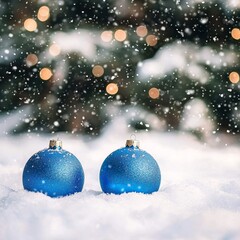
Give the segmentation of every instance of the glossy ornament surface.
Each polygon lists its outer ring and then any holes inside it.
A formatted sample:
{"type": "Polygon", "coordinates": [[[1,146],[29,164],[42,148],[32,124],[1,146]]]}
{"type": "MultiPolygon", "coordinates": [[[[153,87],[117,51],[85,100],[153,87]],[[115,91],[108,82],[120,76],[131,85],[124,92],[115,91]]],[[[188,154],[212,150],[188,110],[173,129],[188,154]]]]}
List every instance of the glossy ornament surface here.
{"type": "Polygon", "coordinates": [[[150,154],[145,151],[141,150],[139,147],[138,141],[132,140],[127,140],[126,147],[121,148],[115,151],[108,156],[103,163],[100,172],[100,182],[103,192],[108,193],[120,194],[123,193],[136,192],[149,194],[153,192],[158,191],[160,186],[161,178],[160,168],[155,160],[150,154]]]}
{"type": "Polygon", "coordinates": [[[84,174],[82,166],[78,159],[74,155],[67,151],[62,149],[61,141],[50,140],[49,148],[38,152],[31,157],[27,162],[24,168],[23,175],[22,179],[24,188],[29,191],[40,192],[45,194],[51,197],[60,197],[72,194],[78,192],[82,191],[83,186],[84,182],[84,174]]]}

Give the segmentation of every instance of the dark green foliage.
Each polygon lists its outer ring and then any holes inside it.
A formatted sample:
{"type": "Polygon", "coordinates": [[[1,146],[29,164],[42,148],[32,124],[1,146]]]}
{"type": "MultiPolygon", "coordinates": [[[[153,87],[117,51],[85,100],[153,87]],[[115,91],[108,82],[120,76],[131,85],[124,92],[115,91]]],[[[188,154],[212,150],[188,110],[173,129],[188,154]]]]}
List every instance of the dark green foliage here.
{"type": "MultiPolygon", "coordinates": [[[[194,98],[199,98],[204,100],[212,113],[219,130],[228,130],[235,133],[239,131],[240,126],[239,119],[233,116],[233,109],[239,109],[239,85],[230,83],[228,76],[231,71],[239,72],[240,48],[239,41],[232,39],[230,32],[235,27],[240,27],[240,11],[228,9],[218,1],[214,1],[187,7],[185,1],[180,1],[182,5],[176,4],[176,1],[115,1],[111,0],[101,1],[78,1],[68,0],[62,5],[57,1],[50,1],[46,4],[51,10],[51,17],[45,22],[38,21],[38,32],[28,32],[23,27],[24,20],[31,17],[36,19],[37,12],[40,6],[36,1],[27,2],[11,0],[12,1],[1,1],[0,42],[0,67],[1,71],[0,80],[0,113],[4,114],[25,105],[32,105],[32,113],[28,121],[22,123],[14,132],[30,131],[44,131],[48,132],[61,131],[78,132],[97,135],[106,123],[110,121],[113,116],[105,109],[110,103],[120,107],[135,106],[143,108],[161,118],[165,119],[170,129],[177,129],[185,103],[194,98]],[[202,65],[210,76],[210,81],[204,84],[194,81],[177,69],[161,78],[150,78],[145,81],[140,81],[136,73],[138,63],[151,58],[161,49],[165,46],[176,41],[193,45],[199,48],[207,46],[218,52],[231,50],[237,54],[236,64],[232,66],[226,66],[220,70],[208,65],[202,65]],[[60,31],[67,33],[84,29],[95,34],[99,34],[106,29],[114,31],[120,28],[128,31],[128,44],[118,43],[113,48],[104,48],[100,43],[96,45],[97,49],[97,60],[90,60],[76,52],[62,53],[60,60],[46,57],[35,66],[30,67],[26,66],[26,57],[31,53],[43,56],[51,44],[51,36],[60,31]],[[47,81],[42,81],[39,77],[39,71],[44,67],[50,67],[55,75],[58,64],[62,62],[67,74],[47,81]],[[149,34],[154,34],[158,39],[157,45],[151,47],[146,44],[145,40],[138,37],[135,32],[136,27],[142,24],[146,24],[149,34]],[[119,88],[118,94],[113,96],[106,93],[106,85],[112,82],[117,83],[119,88]],[[104,66],[104,76],[95,78],[92,73],[92,67],[97,64],[104,66]],[[157,100],[149,98],[148,91],[152,86],[160,89],[160,96],[157,100]],[[122,8],[120,2],[127,4],[126,10],[122,8]],[[187,94],[187,90],[193,90],[192,94],[187,94]],[[5,49],[9,49],[9,53],[4,53],[5,49]],[[200,21],[206,21],[203,25],[200,21]]],[[[134,128],[141,129],[147,129],[135,118],[131,123],[134,128]]]]}

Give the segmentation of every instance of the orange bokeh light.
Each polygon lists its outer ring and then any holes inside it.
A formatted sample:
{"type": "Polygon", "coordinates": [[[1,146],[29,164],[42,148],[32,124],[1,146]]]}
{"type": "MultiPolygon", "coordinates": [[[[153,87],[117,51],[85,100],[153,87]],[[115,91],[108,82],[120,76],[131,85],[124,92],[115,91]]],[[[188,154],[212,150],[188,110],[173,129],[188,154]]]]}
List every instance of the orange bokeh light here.
{"type": "Polygon", "coordinates": [[[101,77],[104,73],[104,68],[103,67],[99,65],[95,65],[92,70],[92,74],[96,77],[101,77]]]}
{"type": "Polygon", "coordinates": [[[154,35],[148,35],[146,38],[146,43],[150,46],[155,46],[157,44],[158,38],[154,35]]]}
{"type": "Polygon", "coordinates": [[[127,34],[125,30],[119,29],[114,33],[114,37],[117,41],[122,42],[125,40],[126,40],[127,36],[127,34]]]}
{"type": "Polygon", "coordinates": [[[119,90],[117,84],[115,83],[109,83],[106,88],[106,92],[111,95],[115,95],[118,91],[119,90]]]}
{"type": "Polygon", "coordinates": [[[37,55],[33,54],[29,54],[26,59],[26,65],[29,67],[31,67],[37,64],[38,63],[38,59],[37,55]]]}
{"type": "Polygon", "coordinates": [[[159,89],[158,89],[154,87],[150,89],[148,93],[150,98],[155,99],[159,98],[160,94],[159,89]]]}
{"type": "Polygon", "coordinates": [[[31,32],[36,30],[37,28],[37,22],[33,19],[31,18],[29,18],[25,20],[24,23],[24,27],[26,30],[31,32]]]}
{"type": "Polygon", "coordinates": [[[49,7],[45,6],[43,6],[39,8],[38,12],[37,17],[39,20],[40,21],[44,22],[45,21],[50,17],[50,11],[49,7]]]}
{"type": "Polygon", "coordinates": [[[147,26],[142,25],[140,27],[139,25],[136,29],[136,34],[140,37],[145,37],[147,35],[148,31],[146,27],[147,26]]]}
{"type": "Polygon", "coordinates": [[[43,80],[49,80],[52,76],[53,74],[51,69],[47,68],[43,68],[42,70],[41,68],[40,74],[40,78],[43,80]]]}
{"type": "Polygon", "coordinates": [[[103,31],[101,34],[101,38],[103,42],[110,42],[112,40],[113,36],[113,35],[112,31],[103,31]]]}
{"type": "Polygon", "coordinates": [[[61,50],[60,46],[57,44],[56,43],[52,44],[49,48],[49,52],[52,56],[56,56],[60,54],[61,50]]]}
{"type": "Polygon", "coordinates": [[[240,29],[238,28],[233,28],[231,32],[231,35],[233,39],[238,40],[240,39],[240,29]]]}
{"type": "Polygon", "coordinates": [[[229,75],[229,80],[233,83],[238,83],[240,79],[240,77],[238,73],[236,72],[231,72],[229,75]]]}

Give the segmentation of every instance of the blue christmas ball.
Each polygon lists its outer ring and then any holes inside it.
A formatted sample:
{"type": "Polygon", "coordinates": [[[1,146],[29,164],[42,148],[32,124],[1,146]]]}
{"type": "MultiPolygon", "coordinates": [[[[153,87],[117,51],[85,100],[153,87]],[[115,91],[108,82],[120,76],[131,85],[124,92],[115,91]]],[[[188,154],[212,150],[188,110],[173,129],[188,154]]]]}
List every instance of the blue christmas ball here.
{"type": "Polygon", "coordinates": [[[41,192],[51,197],[60,197],[72,194],[77,192],[81,192],[83,187],[84,181],[84,174],[83,169],[80,162],[74,155],[69,152],[62,149],[61,145],[61,141],[51,140],[49,148],[38,152],[31,157],[26,164],[24,168],[23,175],[23,185],[25,190],[36,192],[41,192]]]}
{"type": "Polygon", "coordinates": [[[160,186],[161,178],[160,168],[154,158],[150,154],[143,150],[139,149],[138,141],[128,140],[126,146],[115,151],[108,156],[103,163],[100,172],[100,182],[103,192],[107,193],[122,194],[120,193],[137,192],[142,193],[149,194],[158,190],[160,186]]]}

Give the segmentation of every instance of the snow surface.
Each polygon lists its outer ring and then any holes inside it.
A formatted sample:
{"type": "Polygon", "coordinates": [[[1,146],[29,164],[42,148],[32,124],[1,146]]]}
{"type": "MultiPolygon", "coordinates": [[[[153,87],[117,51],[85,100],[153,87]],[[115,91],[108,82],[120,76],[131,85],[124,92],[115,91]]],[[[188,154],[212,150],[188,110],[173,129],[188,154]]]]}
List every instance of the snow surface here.
{"type": "Polygon", "coordinates": [[[117,118],[106,128],[100,137],[91,140],[86,137],[61,133],[56,135],[30,134],[11,136],[1,129],[2,123],[7,128],[6,121],[0,121],[1,134],[0,139],[1,152],[0,161],[0,240],[7,240],[32,240],[101,239],[105,240],[120,239],[183,239],[200,240],[209,239],[236,240],[240,239],[240,148],[236,145],[227,145],[223,140],[215,144],[204,144],[198,141],[194,136],[178,132],[168,133],[157,131],[136,133],[136,137],[140,140],[141,148],[149,152],[157,161],[161,169],[162,179],[160,191],[150,195],[132,193],[119,195],[107,195],[101,192],[98,177],[100,167],[103,161],[112,151],[123,146],[133,131],[128,127],[124,118],[117,118]],[[34,193],[23,190],[21,178],[24,165],[32,154],[48,146],[49,139],[59,137],[63,142],[63,147],[78,157],[82,164],[85,172],[85,178],[84,191],[64,198],[53,199],[40,193],[34,193]]]}

